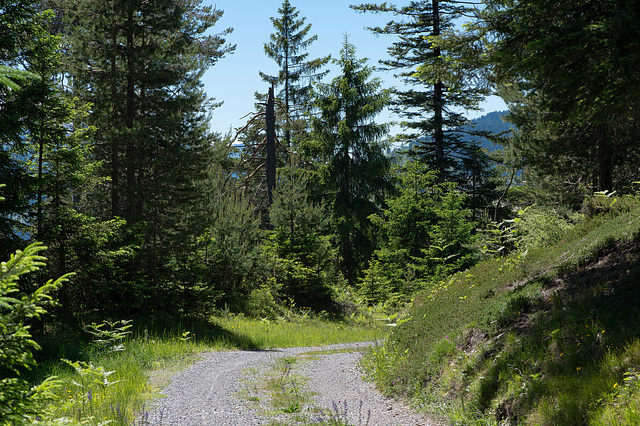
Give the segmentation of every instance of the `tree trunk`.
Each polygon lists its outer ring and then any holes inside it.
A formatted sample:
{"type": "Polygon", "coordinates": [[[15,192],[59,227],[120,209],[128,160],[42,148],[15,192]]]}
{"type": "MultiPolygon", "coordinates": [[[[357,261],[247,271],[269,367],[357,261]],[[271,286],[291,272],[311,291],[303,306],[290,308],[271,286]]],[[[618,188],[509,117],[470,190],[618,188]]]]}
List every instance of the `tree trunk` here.
{"type": "MultiPolygon", "coordinates": [[[[436,164],[436,168],[438,172],[438,181],[445,181],[445,167],[444,144],[443,117],[443,82],[435,82],[433,99],[434,107],[434,143],[436,164]]],[[[439,4],[439,0],[432,0],[433,18],[433,36],[440,36],[440,27],[439,4]]],[[[440,48],[436,47],[433,52],[435,58],[437,61],[441,54],[440,48]]]]}
{"type": "Polygon", "coordinates": [[[135,192],[135,173],[136,155],[134,145],[134,139],[133,135],[135,108],[135,74],[134,51],[134,32],[133,11],[130,6],[127,17],[126,30],[126,58],[127,72],[126,79],[127,83],[126,92],[126,113],[125,124],[127,129],[126,144],[126,181],[127,187],[126,192],[127,196],[126,205],[126,216],[127,220],[136,221],[135,207],[137,203],[135,192]]]}
{"type": "MultiPolygon", "coordinates": [[[[113,135],[111,142],[111,216],[115,217],[120,215],[119,182],[119,175],[120,171],[119,164],[119,140],[118,135],[113,135]]],[[[119,127],[118,119],[117,94],[117,69],[116,64],[117,56],[116,52],[117,40],[117,29],[115,19],[111,21],[111,84],[112,130],[119,127]]]]}
{"type": "Polygon", "coordinates": [[[598,147],[598,187],[600,191],[613,191],[613,167],[612,154],[608,136],[605,136],[605,140],[600,140],[598,147]]]}
{"type": "Polygon", "coordinates": [[[266,175],[268,199],[268,205],[271,206],[273,202],[273,194],[276,184],[276,160],[275,137],[275,108],[274,91],[273,86],[269,88],[267,99],[266,112],[266,130],[267,134],[266,141],[266,175]]]}

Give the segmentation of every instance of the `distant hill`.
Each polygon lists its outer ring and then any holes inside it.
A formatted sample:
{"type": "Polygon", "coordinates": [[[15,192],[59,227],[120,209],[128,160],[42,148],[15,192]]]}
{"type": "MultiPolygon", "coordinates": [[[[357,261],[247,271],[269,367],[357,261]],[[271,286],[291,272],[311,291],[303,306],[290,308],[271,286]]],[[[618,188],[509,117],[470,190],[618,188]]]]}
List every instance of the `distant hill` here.
{"type": "MultiPolygon", "coordinates": [[[[511,130],[515,126],[502,120],[502,116],[506,115],[509,111],[495,111],[472,120],[473,125],[473,129],[480,131],[485,131],[494,134],[499,134],[499,133],[511,130]]],[[[502,146],[494,144],[485,138],[479,138],[478,140],[482,147],[491,151],[498,149],[502,146]]],[[[471,138],[468,136],[467,140],[471,138]]]]}
{"type": "MultiPolygon", "coordinates": [[[[501,117],[507,114],[509,111],[495,111],[471,120],[472,125],[474,130],[489,132],[493,134],[497,134],[515,128],[512,124],[504,122],[501,117]]],[[[492,151],[503,148],[499,145],[493,143],[486,138],[481,138],[464,135],[461,139],[469,141],[473,139],[478,141],[482,148],[492,151]]],[[[402,157],[399,153],[410,148],[416,141],[400,146],[396,146],[386,154],[393,157],[402,157]]]]}

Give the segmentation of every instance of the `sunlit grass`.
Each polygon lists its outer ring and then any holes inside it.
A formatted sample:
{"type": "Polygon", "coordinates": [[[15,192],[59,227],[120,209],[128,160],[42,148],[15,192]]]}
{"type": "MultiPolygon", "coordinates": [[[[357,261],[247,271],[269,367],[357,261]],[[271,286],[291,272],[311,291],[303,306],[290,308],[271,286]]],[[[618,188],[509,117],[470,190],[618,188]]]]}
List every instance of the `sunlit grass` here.
{"type": "Polygon", "coordinates": [[[388,328],[382,323],[366,327],[336,322],[328,322],[315,319],[309,319],[302,321],[275,321],[256,319],[249,319],[241,316],[230,315],[214,318],[213,322],[231,333],[248,338],[259,348],[290,347],[318,346],[339,343],[345,343],[363,341],[378,341],[384,339],[388,333],[388,328]]]}
{"type": "Polygon", "coordinates": [[[502,422],[537,425],[608,424],[638,425],[640,392],[636,372],[640,370],[640,335],[638,307],[640,300],[640,266],[632,259],[609,272],[596,274],[579,269],[585,264],[637,237],[640,226],[640,210],[636,207],[618,213],[594,218],[570,231],[555,245],[484,262],[439,284],[419,295],[406,314],[407,321],[396,328],[387,341],[367,358],[367,370],[386,393],[408,396],[424,408],[445,416],[451,424],[494,424],[502,422]],[[555,278],[574,272],[571,289],[551,291],[555,278]]]}

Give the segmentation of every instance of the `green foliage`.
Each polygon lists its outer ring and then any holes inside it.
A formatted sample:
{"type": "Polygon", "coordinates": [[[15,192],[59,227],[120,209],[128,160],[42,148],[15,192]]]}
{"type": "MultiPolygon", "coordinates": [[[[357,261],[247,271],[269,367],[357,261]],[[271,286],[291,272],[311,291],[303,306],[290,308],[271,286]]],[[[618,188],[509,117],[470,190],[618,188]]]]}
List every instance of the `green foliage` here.
{"type": "Polygon", "coordinates": [[[225,175],[221,170],[212,170],[208,191],[210,197],[208,227],[202,235],[198,237],[189,256],[174,265],[174,278],[176,285],[169,293],[174,301],[180,301],[182,310],[203,313],[227,304],[235,309],[241,309],[245,299],[265,278],[265,271],[260,259],[260,244],[263,237],[259,221],[254,214],[246,198],[234,192],[225,175]]]}
{"type": "Polygon", "coordinates": [[[327,233],[330,226],[330,216],[325,206],[311,202],[306,192],[308,180],[302,169],[289,168],[282,171],[273,203],[270,210],[271,223],[275,230],[263,244],[264,255],[268,258],[269,269],[278,289],[278,296],[292,301],[295,305],[309,307],[318,312],[325,310],[333,311],[332,300],[332,287],[339,284],[343,279],[337,268],[337,254],[327,233]]]}
{"type": "Polygon", "coordinates": [[[208,212],[207,171],[213,160],[213,144],[215,137],[210,134],[208,123],[209,109],[217,105],[204,94],[201,79],[206,69],[235,48],[224,41],[229,29],[216,34],[209,33],[222,15],[222,11],[193,1],[179,4],[173,1],[152,2],[87,1],[62,1],[55,4],[58,18],[55,29],[60,30],[66,48],[60,50],[65,54],[67,91],[92,106],[84,122],[94,126],[92,158],[100,161],[99,173],[100,185],[87,185],[82,195],[88,202],[77,208],[100,221],[125,219],[127,225],[120,246],[132,256],[117,263],[105,275],[112,283],[100,287],[103,304],[115,307],[110,314],[116,317],[152,307],[156,303],[171,310],[172,300],[184,300],[176,309],[192,306],[194,289],[210,287],[191,279],[189,260],[195,241],[210,224],[208,212]],[[119,291],[107,291],[117,286],[119,291]],[[139,250],[129,250],[135,245],[139,250]]]}
{"type": "Polygon", "coordinates": [[[524,164],[536,170],[539,177],[554,182],[556,191],[576,191],[581,184],[600,190],[620,189],[637,178],[638,149],[635,142],[640,100],[633,88],[637,85],[638,77],[633,70],[638,67],[640,56],[636,47],[640,32],[637,3],[613,0],[590,3],[574,1],[537,0],[523,5],[505,0],[490,0],[480,14],[484,27],[493,41],[489,46],[489,59],[493,62],[492,71],[504,98],[512,111],[510,119],[521,131],[512,142],[524,164]]]}
{"type": "Polygon", "coordinates": [[[333,224],[338,243],[342,263],[341,269],[349,283],[356,283],[359,267],[369,259],[372,244],[368,236],[368,216],[378,212],[385,196],[390,190],[388,179],[389,160],[384,156],[380,140],[388,130],[386,125],[376,124],[373,120],[389,102],[389,91],[380,89],[381,81],[371,77],[373,70],[365,64],[364,60],[357,59],[355,48],[345,37],[340,59],[335,62],[341,69],[341,75],[333,79],[331,83],[319,85],[315,94],[315,105],[319,113],[313,120],[314,140],[306,146],[306,153],[318,163],[321,176],[320,184],[322,196],[333,213],[333,224]]]}
{"type": "MultiPolygon", "coordinates": [[[[526,255],[521,252],[479,263],[465,272],[456,274],[418,295],[405,314],[407,320],[397,326],[385,344],[369,357],[368,368],[380,387],[387,393],[408,396],[460,424],[491,422],[552,425],[590,423],[590,419],[608,419],[610,423],[633,424],[633,404],[638,399],[635,386],[620,391],[626,373],[634,371],[638,364],[637,299],[636,283],[638,274],[637,262],[638,208],[626,212],[598,216],[577,224],[564,232],[557,241],[530,248],[526,255]],[[606,253],[597,263],[584,266],[606,253]]],[[[547,228],[533,225],[531,229],[547,228]]],[[[553,231],[546,236],[553,239],[553,231]]]]}
{"type": "MultiPolygon", "coordinates": [[[[633,194],[619,194],[615,191],[611,192],[604,191],[594,193],[593,196],[589,197],[584,200],[582,210],[590,217],[600,214],[614,214],[614,215],[627,212],[633,209],[637,208],[640,198],[638,198],[637,193],[633,194]]],[[[633,186],[637,186],[637,182],[633,182],[633,186]]]]}
{"type": "Polygon", "coordinates": [[[20,86],[17,82],[31,78],[38,78],[35,74],[22,70],[17,70],[8,66],[0,65],[0,85],[4,86],[15,91],[16,90],[20,90],[20,86]]]}
{"type": "Polygon", "coordinates": [[[582,214],[573,214],[570,218],[566,218],[559,214],[554,210],[533,205],[518,211],[518,216],[513,222],[512,228],[518,249],[522,251],[554,244],[570,229],[581,222],[582,218],[582,214]]]}
{"type": "Polygon", "coordinates": [[[243,311],[251,317],[256,318],[276,319],[284,315],[284,308],[281,297],[282,297],[281,290],[282,286],[275,277],[271,277],[257,287],[252,290],[243,306],[243,311]]]}
{"type": "Polygon", "coordinates": [[[23,276],[37,271],[45,266],[45,258],[38,254],[46,248],[37,242],[22,251],[18,251],[10,257],[9,261],[0,263],[0,371],[3,377],[0,381],[0,425],[26,424],[28,419],[32,419],[43,410],[43,403],[51,398],[51,392],[58,383],[52,378],[46,380],[38,386],[32,386],[19,376],[22,371],[35,365],[33,351],[41,348],[31,337],[29,322],[38,319],[47,312],[45,307],[52,304],[53,300],[50,293],[61,286],[72,274],[68,274],[54,281],[50,280],[31,294],[20,296],[17,282],[23,276]]]}
{"type": "Polygon", "coordinates": [[[132,320],[120,320],[116,321],[106,321],[100,324],[93,323],[87,326],[86,329],[94,338],[93,343],[99,352],[114,352],[123,351],[125,347],[123,342],[126,337],[131,334],[132,320]]]}
{"type": "MultiPolygon", "coordinates": [[[[39,240],[48,245],[54,254],[61,233],[72,233],[66,217],[70,212],[71,197],[77,193],[95,166],[88,158],[90,150],[86,138],[89,129],[82,121],[87,116],[87,108],[76,99],[72,99],[60,90],[61,80],[58,74],[60,66],[59,39],[47,31],[53,17],[51,12],[40,13],[35,6],[18,1],[7,3],[2,17],[3,27],[12,29],[1,39],[3,55],[0,61],[22,68],[31,77],[21,81],[19,90],[3,90],[3,105],[0,121],[2,148],[0,152],[0,168],[6,187],[7,199],[0,203],[2,246],[1,255],[8,256],[10,252],[23,245],[25,240],[39,240]]],[[[56,276],[69,272],[62,267],[50,275],[56,276]]],[[[53,261],[49,267],[55,268],[58,262],[53,261]]]]}
{"type": "MultiPolygon", "coordinates": [[[[287,115],[287,121],[291,118],[295,119],[311,109],[311,84],[315,81],[320,81],[329,71],[319,71],[330,61],[330,56],[309,60],[306,50],[317,40],[317,36],[308,36],[312,24],[305,24],[306,18],[298,18],[299,12],[288,0],[284,0],[278,11],[279,18],[270,18],[276,32],[270,35],[270,42],[263,45],[266,56],[274,60],[280,68],[276,76],[270,76],[260,71],[260,77],[274,87],[283,87],[277,97],[284,101],[284,108],[287,115]]],[[[290,136],[287,130],[285,137],[286,146],[290,146],[290,136]]],[[[290,125],[286,123],[284,128],[289,129],[290,125]]]]}
{"type": "Polygon", "coordinates": [[[380,303],[393,294],[399,294],[407,298],[420,289],[425,288],[428,284],[469,265],[471,252],[468,247],[472,241],[472,232],[474,225],[469,219],[470,213],[464,206],[466,196],[455,189],[455,185],[436,183],[436,174],[427,170],[426,166],[418,162],[409,162],[398,171],[398,195],[388,200],[388,207],[381,215],[371,216],[372,221],[379,229],[384,238],[382,248],[376,250],[363,279],[361,283],[361,291],[370,303],[380,303]]]}
{"type": "Polygon", "coordinates": [[[448,181],[457,182],[461,188],[473,196],[478,208],[484,208],[478,194],[491,188],[489,165],[490,161],[486,153],[482,151],[475,139],[488,133],[474,129],[461,111],[477,110],[479,104],[489,92],[484,70],[483,39],[481,33],[456,30],[456,20],[473,13],[471,5],[456,1],[412,1],[400,6],[388,3],[374,4],[368,3],[350,6],[361,12],[383,13],[394,17],[383,26],[367,28],[377,35],[393,35],[397,38],[388,48],[389,59],[379,60],[385,69],[394,71],[404,84],[403,88],[393,90],[392,110],[405,119],[400,123],[407,132],[398,136],[399,140],[407,142],[410,154],[438,172],[441,182],[448,181]]]}

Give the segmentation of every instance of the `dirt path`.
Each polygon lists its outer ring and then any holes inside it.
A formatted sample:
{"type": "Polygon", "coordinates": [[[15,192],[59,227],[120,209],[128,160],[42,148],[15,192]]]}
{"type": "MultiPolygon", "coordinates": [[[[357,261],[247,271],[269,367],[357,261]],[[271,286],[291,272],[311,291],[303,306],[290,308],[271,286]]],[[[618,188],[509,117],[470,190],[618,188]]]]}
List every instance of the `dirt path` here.
{"type": "Polygon", "coordinates": [[[340,351],[346,348],[362,348],[362,343],[309,348],[291,348],[266,351],[242,351],[214,352],[205,354],[203,359],[173,378],[171,383],[163,392],[166,397],[156,401],[148,416],[146,424],[169,426],[241,426],[274,424],[274,420],[286,425],[309,424],[296,422],[302,415],[312,422],[321,424],[337,412],[342,421],[347,420],[350,426],[406,426],[435,425],[420,415],[412,412],[400,404],[382,396],[371,383],[364,382],[357,363],[361,355],[359,351],[340,351]],[[303,411],[297,414],[274,414],[246,397],[247,386],[258,385],[262,372],[269,368],[281,357],[295,357],[302,361],[295,364],[296,373],[308,379],[304,389],[313,393],[313,405],[323,411],[303,411]]]}

